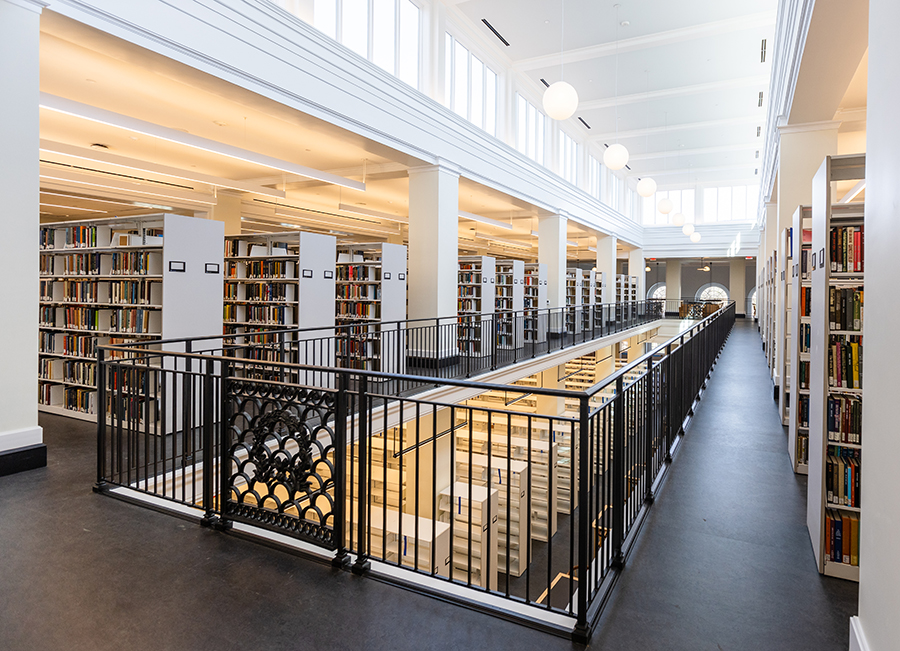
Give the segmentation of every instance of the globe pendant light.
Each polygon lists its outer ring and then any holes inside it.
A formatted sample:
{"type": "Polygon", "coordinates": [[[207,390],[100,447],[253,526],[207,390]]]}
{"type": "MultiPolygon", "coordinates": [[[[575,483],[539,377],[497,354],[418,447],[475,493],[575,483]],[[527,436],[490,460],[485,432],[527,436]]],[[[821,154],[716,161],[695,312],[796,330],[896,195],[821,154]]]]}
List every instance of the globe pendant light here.
{"type": "Polygon", "coordinates": [[[680,227],[685,224],[685,217],[682,212],[677,212],[672,216],[671,220],[673,225],[680,227]]]}
{"type": "Polygon", "coordinates": [[[615,4],[616,14],[616,24],[615,31],[616,43],[615,66],[615,123],[616,143],[608,147],[604,153],[603,157],[604,165],[611,170],[619,170],[623,168],[627,165],[629,158],[629,152],[624,146],[618,143],[618,128],[619,124],[618,111],[618,25],[619,27],[618,14],[619,4],[615,4]]]}
{"type": "Polygon", "coordinates": [[[636,189],[639,195],[646,198],[650,197],[656,192],[657,186],[656,182],[651,177],[644,177],[639,180],[636,189]]]}
{"type": "MultiPolygon", "coordinates": [[[[577,109],[579,100],[577,92],[570,84],[562,80],[552,84],[546,88],[542,100],[543,109],[551,119],[559,121],[569,119],[577,109]]],[[[561,0],[561,78],[564,72],[564,62],[563,58],[564,48],[564,0],[561,0]]]]}
{"type": "Polygon", "coordinates": [[[664,198],[658,202],[658,209],[660,213],[665,214],[669,214],[674,208],[674,204],[668,198],[664,198]]]}
{"type": "Polygon", "coordinates": [[[695,226],[691,223],[687,223],[683,225],[682,230],[683,234],[688,236],[692,235],[695,231],[695,226]]]}
{"type": "Polygon", "coordinates": [[[698,243],[701,239],[701,235],[700,233],[695,231],[690,236],[690,240],[694,243],[698,243]]]}

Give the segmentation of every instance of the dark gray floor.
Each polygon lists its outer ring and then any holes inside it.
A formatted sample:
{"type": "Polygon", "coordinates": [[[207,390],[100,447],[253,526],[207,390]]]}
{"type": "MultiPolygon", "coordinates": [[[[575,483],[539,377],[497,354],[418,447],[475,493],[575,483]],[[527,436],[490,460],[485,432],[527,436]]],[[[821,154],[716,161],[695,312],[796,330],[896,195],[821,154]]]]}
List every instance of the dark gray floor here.
{"type": "Polygon", "coordinates": [[[739,320],[731,335],[676,458],[594,638],[594,646],[619,651],[634,649],[699,650],[761,649],[827,651],[848,649],[849,617],[857,613],[857,584],[818,575],[806,526],[806,478],[792,473],[786,450],[786,435],[780,423],[758,334],[752,321],[739,320]]]}
{"type": "MultiPolygon", "coordinates": [[[[47,468],[0,479],[0,649],[7,651],[57,649],[75,650],[262,649],[572,649],[572,643],[551,636],[221,534],[173,517],[90,493],[94,470],[94,427],[62,417],[41,416],[50,455],[47,468]]],[[[848,617],[856,611],[856,585],[817,575],[805,527],[805,484],[790,471],[758,337],[748,321],[736,328],[604,618],[591,647],[607,649],[846,649],[848,617]]]]}

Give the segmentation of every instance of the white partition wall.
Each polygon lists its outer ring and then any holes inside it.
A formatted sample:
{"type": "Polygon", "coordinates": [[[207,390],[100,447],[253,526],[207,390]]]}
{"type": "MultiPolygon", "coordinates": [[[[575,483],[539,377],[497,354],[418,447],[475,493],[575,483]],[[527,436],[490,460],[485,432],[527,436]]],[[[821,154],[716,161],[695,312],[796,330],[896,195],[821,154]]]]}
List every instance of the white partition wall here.
{"type": "Polygon", "coordinates": [[[617,273],[617,256],[616,252],[617,246],[617,238],[611,234],[606,236],[598,236],[597,241],[596,263],[597,271],[604,274],[605,284],[602,303],[607,304],[613,303],[616,301],[614,280],[617,273]]]}
{"type": "Polygon", "coordinates": [[[4,307],[0,312],[0,356],[2,371],[0,382],[0,467],[7,473],[46,465],[46,449],[42,444],[42,432],[37,419],[38,359],[35,343],[38,337],[38,279],[39,175],[38,161],[39,125],[38,95],[39,89],[39,28],[41,8],[45,3],[0,0],[0,61],[4,62],[0,67],[0,112],[3,116],[0,126],[0,192],[4,198],[4,235],[8,245],[0,259],[0,271],[5,279],[15,278],[14,282],[5,281],[0,286],[0,299],[4,307]]]}

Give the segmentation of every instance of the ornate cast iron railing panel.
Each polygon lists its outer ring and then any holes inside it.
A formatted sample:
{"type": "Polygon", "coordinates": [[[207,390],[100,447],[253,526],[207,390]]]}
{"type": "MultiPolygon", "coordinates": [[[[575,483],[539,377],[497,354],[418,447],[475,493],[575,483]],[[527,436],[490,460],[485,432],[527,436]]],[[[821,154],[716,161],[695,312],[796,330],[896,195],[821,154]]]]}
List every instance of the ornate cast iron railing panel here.
{"type": "Polygon", "coordinates": [[[335,430],[336,392],[328,389],[304,387],[249,378],[227,377],[225,383],[226,441],[222,480],[223,518],[248,523],[291,536],[328,549],[338,549],[339,542],[334,525],[341,520],[341,506],[335,499],[335,449],[338,445],[335,430]]]}

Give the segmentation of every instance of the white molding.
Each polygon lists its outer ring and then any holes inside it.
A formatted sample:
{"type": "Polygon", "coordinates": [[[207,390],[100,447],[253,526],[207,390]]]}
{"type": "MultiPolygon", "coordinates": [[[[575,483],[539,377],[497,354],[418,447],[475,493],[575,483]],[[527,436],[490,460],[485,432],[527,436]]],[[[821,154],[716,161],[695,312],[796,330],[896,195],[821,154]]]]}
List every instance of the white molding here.
{"type": "MultiPolygon", "coordinates": [[[[665,126],[636,129],[618,132],[619,139],[641,137],[649,135],[665,134],[669,132],[711,128],[748,124],[756,124],[762,127],[766,127],[766,119],[756,116],[745,116],[741,117],[702,121],[690,123],[671,123],[665,126]]],[[[594,142],[612,139],[616,137],[615,131],[591,136],[587,141],[594,142]]],[[[760,139],[760,148],[764,144],[764,140],[760,139]]]]}
{"type": "Polygon", "coordinates": [[[792,124],[782,125],[777,125],[776,128],[780,135],[788,134],[814,132],[832,130],[836,130],[841,126],[841,121],[837,120],[832,120],[790,125],[792,124]]]}
{"type": "Polygon", "coordinates": [[[763,143],[750,142],[732,145],[726,145],[689,149],[680,149],[672,151],[660,150],[642,154],[630,155],[629,162],[645,160],[653,160],[673,156],[681,157],[691,155],[698,155],[714,153],[732,152],[760,150],[763,143]]]}
{"type": "Polygon", "coordinates": [[[634,94],[596,100],[581,102],[578,107],[579,114],[592,110],[610,108],[619,105],[634,103],[641,103],[666,98],[693,95],[720,90],[760,86],[765,87],[769,80],[769,75],[758,75],[746,77],[728,79],[717,81],[669,88],[634,94]]]}
{"type": "MultiPolygon", "coordinates": [[[[714,166],[672,169],[647,170],[640,172],[631,172],[626,176],[631,177],[651,176],[655,177],[696,174],[696,173],[745,169],[755,169],[759,167],[758,160],[746,163],[729,164],[714,166]]],[[[719,182],[704,183],[708,187],[719,187],[719,182]]],[[[747,178],[753,178],[752,174],[747,178]]]]}
{"type": "Polygon", "coordinates": [[[867,120],[867,106],[854,108],[838,109],[834,116],[834,120],[839,120],[843,122],[858,122],[867,120]]]}
{"type": "Polygon", "coordinates": [[[857,616],[851,616],[850,621],[849,646],[849,651],[871,651],[865,636],[860,618],[857,616]]]}
{"type": "Polygon", "coordinates": [[[42,13],[43,9],[49,6],[50,2],[41,0],[0,0],[0,1],[4,1],[10,4],[33,12],[38,14],[42,13]]]}
{"type": "Polygon", "coordinates": [[[5,452],[42,443],[42,435],[43,431],[41,426],[34,426],[32,427],[4,432],[0,432],[0,452],[5,452]]]}
{"type": "MultiPolygon", "coordinates": [[[[701,38],[774,25],[776,18],[776,11],[769,11],[716,21],[630,38],[618,40],[618,52],[622,53],[684,42],[701,38]]],[[[566,51],[562,58],[564,63],[572,63],[616,55],[617,44],[613,42],[566,51]]],[[[520,60],[513,65],[514,69],[520,71],[533,70],[553,66],[560,63],[561,57],[555,54],[520,60]]]]}

